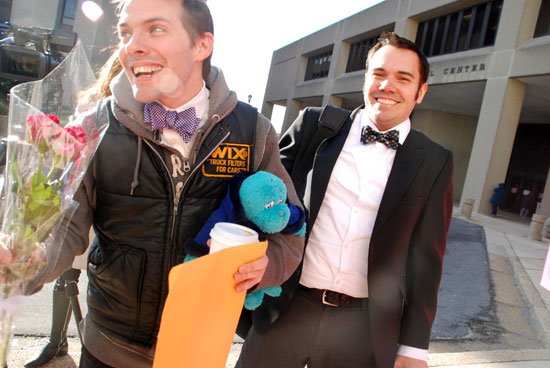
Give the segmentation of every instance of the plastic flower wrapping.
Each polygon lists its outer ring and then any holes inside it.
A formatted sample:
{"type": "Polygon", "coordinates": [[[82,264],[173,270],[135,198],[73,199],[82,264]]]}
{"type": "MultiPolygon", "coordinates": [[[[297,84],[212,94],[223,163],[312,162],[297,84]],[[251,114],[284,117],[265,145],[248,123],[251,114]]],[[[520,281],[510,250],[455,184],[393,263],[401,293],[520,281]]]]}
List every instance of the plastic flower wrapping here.
{"type": "Polygon", "coordinates": [[[5,364],[11,330],[12,316],[18,311],[22,296],[50,265],[55,263],[60,253],[69,222],[77,206],[73,198],[107,127],[108,118],[92,112],[80,113],[89,109],[95,109],[94,97],[83,100],[84,92],[93,87],[96,79],[79,41],[73,50],[58,67],[42,80],[20,84],[11,89],[8,124],[7,150],[1,213],[0,242],[12,252],[14,263],[0,266],[0,364],[5,364]]]}

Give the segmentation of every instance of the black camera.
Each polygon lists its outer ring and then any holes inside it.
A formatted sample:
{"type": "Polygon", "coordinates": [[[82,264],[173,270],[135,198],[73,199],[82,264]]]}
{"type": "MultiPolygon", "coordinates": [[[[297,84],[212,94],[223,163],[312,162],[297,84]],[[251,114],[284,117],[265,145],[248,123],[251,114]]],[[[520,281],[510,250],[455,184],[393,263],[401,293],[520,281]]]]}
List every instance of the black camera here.
{"type": "Polygon", "coordinates": [[[29,81],[41,79],[57,66],[74,46],[77,38],[77,33],[70,31],[58,29],[48,29],[37,27],[22,27],[7,23],[0,24],[0,34],[2,34],[0,41],[0,76],[17,81],[29,81]]]}

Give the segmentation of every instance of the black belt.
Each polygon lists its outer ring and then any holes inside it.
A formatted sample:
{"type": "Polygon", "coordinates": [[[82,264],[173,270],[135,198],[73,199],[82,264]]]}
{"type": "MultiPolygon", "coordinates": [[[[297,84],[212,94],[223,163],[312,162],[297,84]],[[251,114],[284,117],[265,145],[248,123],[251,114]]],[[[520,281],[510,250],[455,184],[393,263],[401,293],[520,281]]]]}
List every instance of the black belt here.
{"type": "Polygon", "coordinates": [[[366,308],[368,304],[368,298],[357,298],[344,294],[324,289],[324,290],[319,289],[309,288],[299,284],[299,288],[315,300],[320,302],[325,305],[333,307],[359,307],[366,308]]]}

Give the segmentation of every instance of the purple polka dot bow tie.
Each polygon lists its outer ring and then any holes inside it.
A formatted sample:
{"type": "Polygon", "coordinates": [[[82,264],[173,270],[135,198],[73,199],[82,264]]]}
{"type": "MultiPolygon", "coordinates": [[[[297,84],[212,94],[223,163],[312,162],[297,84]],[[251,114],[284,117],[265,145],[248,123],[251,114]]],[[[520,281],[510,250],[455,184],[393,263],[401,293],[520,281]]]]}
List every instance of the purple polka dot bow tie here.
{"type": "Polygon", "coordinates": [[[144,121],[150,123],[153,131],[162,128],[172,128],[178,132],[186,144],[188,143],[196,130],[201,119],[197,118],[195,108],[192,107],[180,112],[172,111],[167,111],[160,103],[155,102],[145,104],[144,109],[144,121]]]}
{"type": "Polygon", "coordinates": [[[365,126],[362,130],[361,137],[361,142],[365,144],[371,143],[375,141],[385,144],[388,148],[392,149],[397,150],[399,146],[399,131],[395,130],[390,131],[385,133],[381,133],[376,131],[369,126],[365,126]]]}

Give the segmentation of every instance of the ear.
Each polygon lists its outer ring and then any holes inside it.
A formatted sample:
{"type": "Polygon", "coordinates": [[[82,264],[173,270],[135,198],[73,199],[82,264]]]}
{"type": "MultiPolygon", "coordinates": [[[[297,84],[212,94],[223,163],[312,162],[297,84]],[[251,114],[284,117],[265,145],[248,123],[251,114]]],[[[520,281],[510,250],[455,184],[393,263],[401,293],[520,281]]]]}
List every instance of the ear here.
{"type": "Polygon", "coordinates": [[[428,89],[428,85],[426,82],[422,84],[417,93],[416,103],[419,104],[422,102],[425,95],[428,89]]]}
{"type": "Polygon", "coordinates": [[[209,32],[206,32],[196,37],[194,46],[195,54],[195,61],[202,61],[209,57],[212,54],[214,42],[214,38],[213,34],[209,32]]]}

